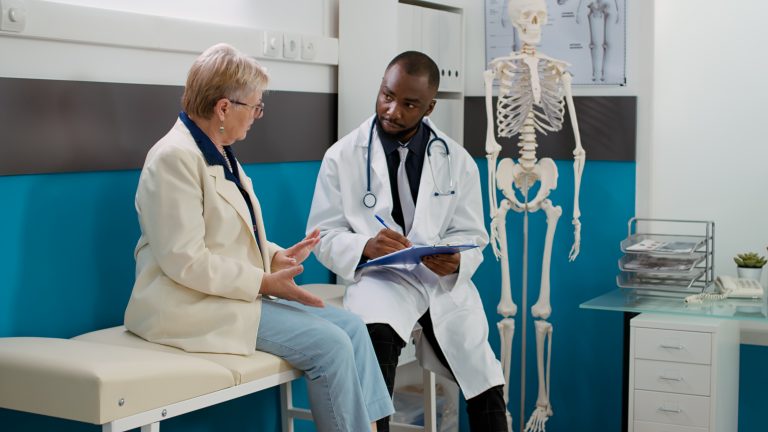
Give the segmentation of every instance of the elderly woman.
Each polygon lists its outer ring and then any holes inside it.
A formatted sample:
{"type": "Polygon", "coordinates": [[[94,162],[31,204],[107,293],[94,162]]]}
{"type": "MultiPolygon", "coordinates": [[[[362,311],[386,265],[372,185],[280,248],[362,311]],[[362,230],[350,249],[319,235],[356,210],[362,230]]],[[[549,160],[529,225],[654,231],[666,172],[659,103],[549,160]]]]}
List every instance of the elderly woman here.
{"type": "Polygon", "coordinates": [[[359,319],[346,311],[324,306],[322,300],[296,285],[293,278],[304,270],[301,265],[318,241],[317,231],[285,250],[268,241],[261,211],[250,181],[229,145],[245,138],[252,123],[264,115],[262,97],[268,81],[265,70],[249,57],[223,43],[207,49],[191,66],[182,100],[183,110],[172,129],[149,150],[139,181],[135,202],[142,234],[135,249],[136,281],[125,315],[125,327],[146,340],[191,351],[247,355],[258,350],[278,355],[306,374],[314,419],[320,431],[362,431],[376,428],[371,423],[394,412],[366,328],[359,319]]]}

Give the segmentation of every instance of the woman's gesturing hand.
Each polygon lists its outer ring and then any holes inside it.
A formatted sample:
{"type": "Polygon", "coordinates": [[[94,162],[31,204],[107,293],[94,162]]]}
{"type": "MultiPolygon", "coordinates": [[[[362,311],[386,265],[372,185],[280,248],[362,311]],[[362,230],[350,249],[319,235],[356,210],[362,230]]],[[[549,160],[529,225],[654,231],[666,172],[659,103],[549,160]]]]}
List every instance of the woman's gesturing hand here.
{"type": "Polygon", "coordinates": [[[303,266],[299,265],[295,265],[275,272],[270,274],[265,274],[262,280],[260,292],[263,295],[269,295],[287,300],[295,301],[308,306],[319,307],[323,307],[324,304],[322,299],[299,286],[295,283],[294,278],[303,272],[303,266]]]}
{"type": "Polygon", "coordinates": [[[296,266],[304,262],[320,239],[319,230],[315,229],[301,241],[286,249],[278,252],[274,255],[271,264],[271,271],[276,272],[291,267],[296,266]]]}

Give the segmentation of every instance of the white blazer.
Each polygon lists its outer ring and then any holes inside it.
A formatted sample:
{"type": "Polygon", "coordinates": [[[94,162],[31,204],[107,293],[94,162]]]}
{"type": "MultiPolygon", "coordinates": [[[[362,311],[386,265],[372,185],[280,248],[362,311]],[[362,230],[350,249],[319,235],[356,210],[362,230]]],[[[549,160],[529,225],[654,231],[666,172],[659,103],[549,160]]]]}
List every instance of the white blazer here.
{"type": "MultiPolygon", "coordinates": [[[[334,145],[326,152],[319,172],[306,231],[319,228],[321,232],[321,241],[314,251],[319,261],[343,279],[350,281],[344,300],[346,308],[359,315],[367,323],[387,323],[407,342],[416,322],[429,307],[436,337],[466,397],[471,398],[491,387],[504,383],[501,367],[488,343],[488,326],[479,293],[470,279],[483,259],[482,250],[489,240],[484,224],[479,174],[476,164],[464,149],[440,131],[427,119],[428,125],[449,145],[456,194],[444,196],[434,196],[436,180],[440,190],[447,191],[449,182],[447,166],[448,160],[440,142],[432,146],[432,163],[425,157],[412,228],[407,238],[416,244],[457,243],[476,243],[481,247],[462,252],[459,274],[439,277],[422,264],[407,269],[387,267],[367,268],[356,272],[365,245],[382,227],[374,216],[379,214],[392,229],[398,227],[391,216],[393,203],[385,155],[375,130],[371,151],[371,189],[378,201],[372,210],[364,206],[363,197],[366,192],[368,142],[373,116],[357,128],[334,145]]],[[[421,363],[438,373],[442,369],[432,356],[426,356],[421,363]]]]}
{"type": "Polygon", "coordinates": [[[141,236],[136,247],[136,279],[131,297],[125,313],[125,327],[148,341],[174,346],[189,351],[239,354],[246,355],[254,352],[261,310],[260,288],[263,275],[269,271],[271,257],[279,248],[267,241],[259,204],[254,194],[251,182],[240,167],[240,179],[252,199],[260,241],[266,250],[260,250],[253,232],[251,217],[246,203],[236,185],[225,178],[223,166],[209,166],[185,125],[178,119],[176,124],[148,153],[139,181],[135,202],[141,229],[141,236]]]}

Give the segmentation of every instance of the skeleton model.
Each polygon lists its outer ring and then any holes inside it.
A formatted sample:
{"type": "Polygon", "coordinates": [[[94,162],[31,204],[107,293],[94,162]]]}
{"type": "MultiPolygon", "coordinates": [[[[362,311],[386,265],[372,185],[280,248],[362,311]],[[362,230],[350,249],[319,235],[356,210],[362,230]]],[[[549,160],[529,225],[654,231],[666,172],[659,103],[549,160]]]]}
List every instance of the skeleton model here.
{"type": "MultiPolygon", "coordinates": [[[[551,314],[549,277],[552,246],[557,222],[562,213],[561,206],[554,206],[548,196],[557,185],[558,172],[554,160],[547,158],[536,161],[536,133],[556,132],[562,128],[566,102],[575,135],[574,166],[575,188],[573,218],[574,242],[569,255],[571,261],[577,257],[580,248],[579,191],[586,153],[581,145],[571,91],[571,77],[565,70],[567,63],[536,53],[536,45],[540,42],[542,26],[548,21],[545,0],[510,0],[508,5],[510,22],[514,25],[523,44],[520,52],[512,52],[509,56],[493,59],[490,70],[484,72],[486,109],[488,121],[486,147],[488,165],[492,247],[501,264],[501,299],[496,311],[504,317],[498,324],[501,340],[501,358],[507,384],[503,393],[508,397],[509,375],[511,351],[517,307],[511,297],[505,218],[509,209],[523,214],[524,220],[522,303],[522,331],[524,336],[526,328],[528,235],[528,214],[542,209],[546,215],[547,226],[538,301],[531,308],[532,316],[539,319],[535,323],[537,351],[538,396],[535,410],[525,426],[525,431],[544,431],[547,419],[553,414],[549,394],[552,324],[546,321],[551,314]],[[521,156],[517,164],[507,157],[496,164],[501,147],[494,138],[492,91],[494,78],[499,81],[500,87],[496,110],[496,125],[500,136],[509,137],[520,133],[521,156]],[[529,200],[529,192],[536,182],[541,183],[534,199],[529,200]],[[502,191],[503,199],[499,202],[496,195],[497,188],[502,191]],[[547,340],[547,359],[545,370],[544,353],[547,340]],[[516,195],[517,189],[522,196],[522,202],[516,195]]],[[[522,341],[520,425],[523,430],[525,393],[525,336],[522,341]]]]}
{"type": "MultiPolygon", "coordinates": [[[[610,15],[616,15],[615,22],[619,23],[619,17],[618,0],[614,0],[615,9],[612,11],[611,4],[606,0],[595,0],[587,4],[590,36],[590,52],[592,63],[592,80],[595,81],[605,81],[605,63],[606,53],[609,47],[608,38],[608,25],[610,15]]],[[[583,0],[580,0],[576,10],[576,21],[578,24],[580,20],[579,16],[583,0]]]]}

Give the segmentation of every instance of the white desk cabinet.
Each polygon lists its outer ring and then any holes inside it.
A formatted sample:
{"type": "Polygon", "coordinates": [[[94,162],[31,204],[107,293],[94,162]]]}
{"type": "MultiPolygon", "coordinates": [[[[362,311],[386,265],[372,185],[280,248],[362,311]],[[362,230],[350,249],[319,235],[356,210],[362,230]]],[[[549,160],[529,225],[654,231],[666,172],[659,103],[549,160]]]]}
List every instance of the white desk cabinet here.
{"type": "Polygon", "coordinates": [[[739,349],[739,322],[729,320],[654,314],[641,314],[630,321],[628,432],[732,432],[737,430],[738,417],[739,349]]]}

